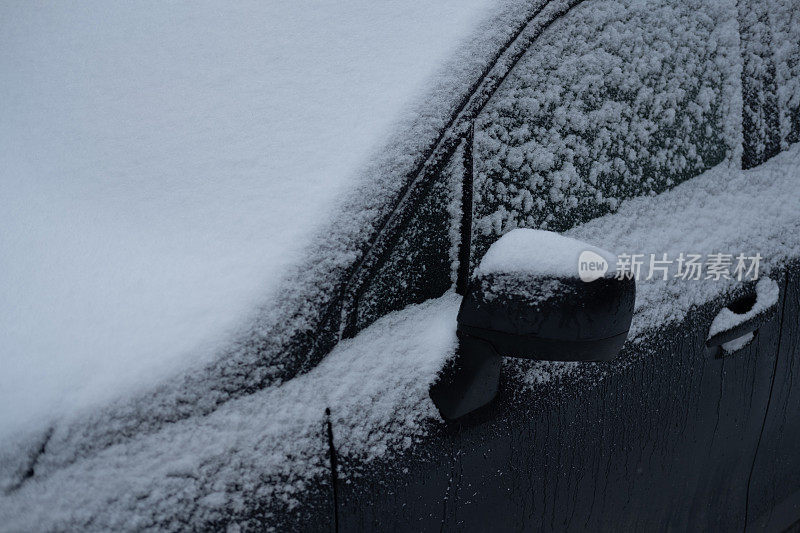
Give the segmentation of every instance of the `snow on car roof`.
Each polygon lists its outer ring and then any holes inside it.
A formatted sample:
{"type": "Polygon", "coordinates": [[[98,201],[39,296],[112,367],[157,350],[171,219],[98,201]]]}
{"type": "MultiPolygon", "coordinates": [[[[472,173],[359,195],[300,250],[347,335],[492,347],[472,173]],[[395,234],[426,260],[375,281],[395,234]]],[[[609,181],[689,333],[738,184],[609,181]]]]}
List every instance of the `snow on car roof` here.
{"type": "MultiPolygon", "coordinates": [[[[330,407],[338,454],[369,460],[412,446],[439,417],[427,393],[430,384],[455,348],[455,321],[460,297],[452,293],[383,317],[351,340],[342,341],[316,368],[289,381],[231,401],[209,415],[179,421],[151,434],[141,435],[33,480],[0,502],[0,516],[11,529],[72,529],[88,524],[101,529],[163,527],[213,519],[242,509],[250,497],[291,507],[300,503],[302,491],[326,475],[325,409],[330,407]]],[[[800,144],[762,165],[744,172],[725,163],[658,196],[637,198],[623,202],[619,211],[575,228],[567,234],[610,249],[640,253],[704,250],[759,252],[763,257],[762,276],[789,259],[800,257],[800,187],[796,186],[800,164],[800,144]]],[[[650,330],[683,319],[692,307],[718,297],[735,282],[663,280],[637,281],[636,312],[631,330],[633,347],[650,330]]],[[[533,389],[555,373],[580,370],[576,363],[530,363],[517,369],[533,389]]]]}
{"type": "Polygon", "coordinates": [[[0,112],[0,175],[4,192],[0,197],[0,401],[0,436],[41,423],[77,405],[86,406],[145,387],[187,366],[202,364],[217,355],[258,306],[271,299],[289,267],[303,259],[313,234],[320,233],[330,217],[335,198],[352,184],[358,169],[387,136],[409,102],[423,92],[429,79],[498,1],[489,0],[355,2],[246,2],[223,6],[216,2],[4,4],[0,18],[0,91],[4,103],[0,112]]]}

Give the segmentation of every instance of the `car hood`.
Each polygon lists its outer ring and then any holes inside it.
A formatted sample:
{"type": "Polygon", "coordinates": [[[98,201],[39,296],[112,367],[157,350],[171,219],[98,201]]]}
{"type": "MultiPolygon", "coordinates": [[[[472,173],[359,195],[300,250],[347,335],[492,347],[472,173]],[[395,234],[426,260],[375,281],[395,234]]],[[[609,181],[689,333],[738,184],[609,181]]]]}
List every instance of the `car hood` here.
{"type": "Polygon", "coordinates": [[[315,236],[324,233],[338,206],[336,199],[355,185],[359,170],[385,140],[406,109],[426,91],[434,75],[477,26],[503,3],[491,0],[393,1],[358,2],[246,2],[224,7],[215,2],[34,4],[4,5],[0,19],[0,90],[4,103],[0,116],[0,178],[5,192],[0,197],[0,404],[0,437],[115,398],[145,390],[169,377],[221,357],[226,347],[248,335],[247,330],[276,296],[291,267],[304,261],[315,236]]]}

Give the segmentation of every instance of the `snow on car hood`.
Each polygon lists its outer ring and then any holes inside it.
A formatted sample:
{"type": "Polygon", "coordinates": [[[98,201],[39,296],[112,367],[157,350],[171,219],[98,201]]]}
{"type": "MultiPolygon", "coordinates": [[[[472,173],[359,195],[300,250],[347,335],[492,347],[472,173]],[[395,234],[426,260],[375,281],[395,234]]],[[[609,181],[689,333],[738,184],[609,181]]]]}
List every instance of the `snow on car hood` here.
{"type": "Polygon", "coordinates": [[[487,11],[493,0],[409,0],[329,2],[159,3],[4,4],[0,18],[0,94],[4,103],[0,112],[0,270],[0,436],[55,415],[71,406],[91,404],[156,381],[181,368],[211,358],[256,305],[269,299],[287,267],[301,260],[311,235],[327,222],[335,197],[349,185],[355,170],[386,135],[402,110],[487,11]]]}

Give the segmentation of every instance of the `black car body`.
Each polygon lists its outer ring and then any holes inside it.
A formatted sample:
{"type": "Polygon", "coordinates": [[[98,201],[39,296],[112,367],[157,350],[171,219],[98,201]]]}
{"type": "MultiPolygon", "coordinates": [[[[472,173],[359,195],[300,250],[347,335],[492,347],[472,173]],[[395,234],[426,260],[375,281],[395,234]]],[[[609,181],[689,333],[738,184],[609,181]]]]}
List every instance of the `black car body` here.
{"type": "MultiPolygon", "coordinates": [[[[449,103],[407,125],[414,134],[387,149],[388,156],[367,170],[368,180],[345,201],[340,216],[288,283],[286,293],[228,353],[203,369],[128,403],[111,406],[68,427],[44,430],[32,452],[15,461],[6,489],[11,493],[76,464],[123,448],[135,436],[161,436],[175,448],[169,428],[212,416],[261,392],[285,387],[310,372],[325,373],[325,356],[387,315],[465,287],[488,246],[510,230],[522,226],[569,233],[598,245],[619,243],[626,231],[613,216],[629,198],[655,198],[721,164],[756,168],[800,140],[800,4],[791,0],[721,2],[645,0],[530,1],[508,18],[508,31],[485,58],[477,58],[449,103]]],[[[143,520],[140,526],[169,529],[273,528],[280,530],[627,530],[725,528],[783,530],[800,519],[800,384],[794,375],[800,362],[800,261],[797,239],[787,239],[783,253],[766,253],[764,271],[779,287],[779,298],[751,343],[725,358],[706,346],[710,323],[721,309],[752,297],[755,284],[730,282],[701,290],[669,320],[644,320],[615,362],[552,367],[546,363],[514,362],[504,366],[497,401],[453,423],[425,417],[402,447],[390,445],[371,455],[351,446],[335,401],[318,412],[305,449],[295,454],[256,445],[252,457],[278,455],[293,468],[242,462],[253,478],[217,483],[224,458],[209,459],[176,509],[143,520]],[[195,502],[220,490],[235,495],[209,510],[195,502]],[[533,387],[526,380],[533,368],[554,376],[533,387]]],[[[648,288],[646,303],[680,298],[685,285],[648,288]]],[[[384,424],[366,427],[371,436],[402,426],[407,415],[399,408],[384,424]]],[[[54,528],[96,527],[95,516],[76,514],[74,521],[54,528]]],[[[132,512],[153,506],[149,493],[124,503],[132,512]]],[[[262,410],[280,412],[286,405],[265,403],[262,410]]],[[[120,528],[138,524],[120,519],[120,528]]],[[[758,234],[741,242],[757,243],[758,234]]]]}

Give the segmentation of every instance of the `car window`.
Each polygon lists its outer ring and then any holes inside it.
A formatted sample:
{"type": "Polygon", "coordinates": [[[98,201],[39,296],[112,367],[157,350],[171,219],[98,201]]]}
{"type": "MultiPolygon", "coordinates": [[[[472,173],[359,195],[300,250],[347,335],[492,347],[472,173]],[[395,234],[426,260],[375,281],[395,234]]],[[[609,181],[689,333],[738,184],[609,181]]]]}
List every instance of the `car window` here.
{"type": "Polygon", "coordinates": [[[787,148],[790,143],[800,142],[800,2],[796,0],[770,0],[768,13],[772,37],[772,51],[774,55],[778,107],[782,148],[787,148]]]}
{"type": "Polygon", "coordinates": [[[780,149],[780,134],[775,62],[771,44],[773,39],[769,13],[770,6],[765,2],[747,1],[738,2],[740,45],[742,61],[742,168],[749,169],[761,164],[778,153],[780,149]]]}
{"type": "Polygon", "coordinates": [[[622,199],[645,194],[657,194],[736,155],[741,138],[740,57],[736,8],[698,2],[675,6],[663,0],[643,2],[582,2],[554,20],[533,43],[479,115],[474,126],[474,142],[465,136],[425,193],[415,201],[410,218],[357,295],[350,299],[356,304],[343,312],[348,316],[345,337],[353,334],[387,312],[440,295],[456,281],[463,228],[461,210],[464,176],[468,168],[474,180],[472,190],[471,248],[468,261],[473,267],[496,238],[516,227],[535,227],[559,231],[614,210],[622,199]],[[465,151],[472,152],[470,160],[465,162],[465,151]]]}
{"type": "Polygon", "coordinates": [[[641,2],[584,2],[569,12],[533,45],[478,119],[476,126],[474,154],[475,168],[472,265],[499,236],[516,227],[532,227],[560,231],[614,210],[623,199],[639,195],[657,194],[735,155],[739,137],[737,101],[739,52],[735,9],[715,3],[687,2],[677,6],[664,0],[641,2]]]}

